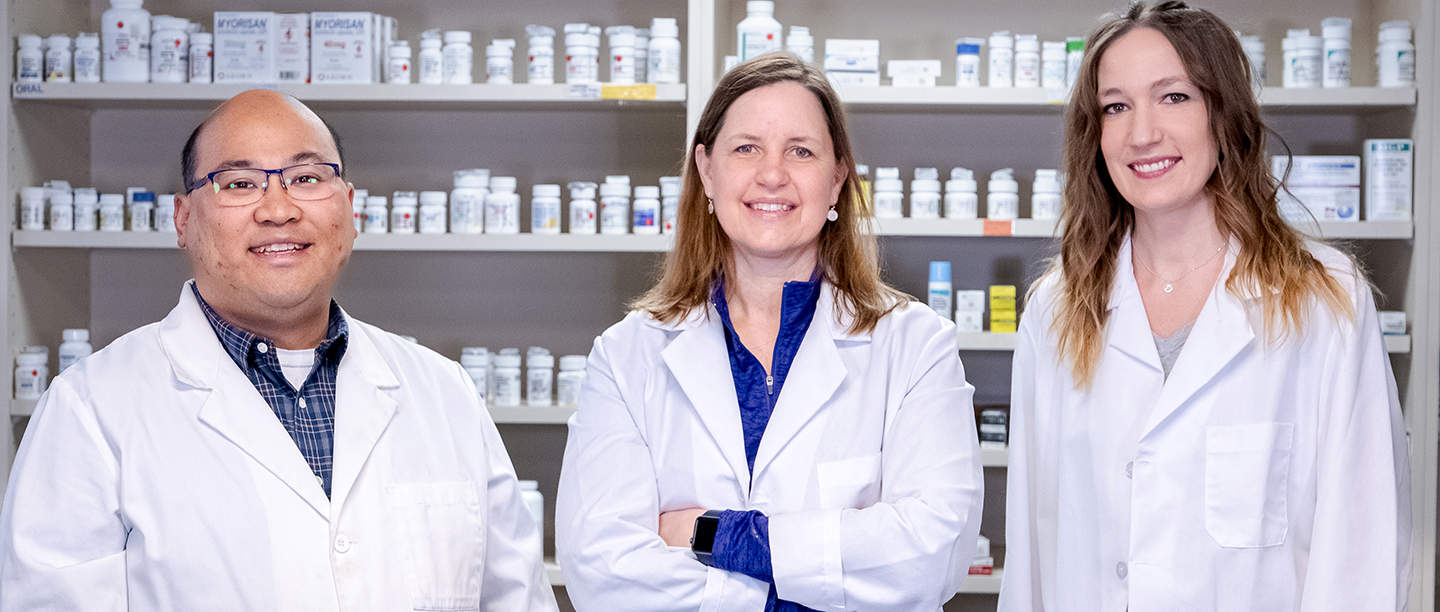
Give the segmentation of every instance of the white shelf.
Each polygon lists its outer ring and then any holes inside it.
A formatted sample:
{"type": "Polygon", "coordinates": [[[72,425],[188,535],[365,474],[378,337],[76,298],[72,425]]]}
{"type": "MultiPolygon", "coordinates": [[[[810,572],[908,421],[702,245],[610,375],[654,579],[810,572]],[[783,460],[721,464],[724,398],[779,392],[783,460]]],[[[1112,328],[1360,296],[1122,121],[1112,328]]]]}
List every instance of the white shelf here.
{"type": "MultiPolygon", "coordinates": [[[[854,109],[888,111],[925,110],[963,110],[968,111],[1060,113],[1065,107],[1069,90],[1036,88],[963,88],[952,86],[922,87],[852,87],[837,87],[842,102],[854,109]]],[[[1418,98],[1414,87],[1402,88],[1359,87],[1327,89],[1277,88],[1262,89],[1259,100],[1262,108],[1272,111],[1326,111],[1385,110],[1414,107],[1418,98]]]]}
{"type": "MultiPolygon", "coordinates": [[[[663,235],[609,235],[601,234],[583,235],[575,234],[541,235],[524,233],[515,235],[411,234],[361,234],[354,245],[357,251],[486,251],[517,252],[664,252],[670,249],[670,237],[663,235]]],[[[165,232],[66,232],[14,230],[12,234],[12,245],[19,248],[169,249],[177,247],[175,233],[165,232]]]]}
{"type": "Polygon", "coordinates": [[[992,221],[981,219],[938,219],[887,218],[875,220],[876,235],[885,236],[977,237],[1000,237],[1045,238],[1057,237],[1057,222],[1048,220],[1018,219],[1011,221],[992,221]]]}
{"type": "Polygon", "coordinates": [[[1010,333],[1000,333],[982,332],[978,333],[968,332],[958,332],[958,343],[960,351],[1014,351],[1016,344],[1016,334],[1010,333]]]}
{"type": "Polygon", "coordinates": [[[1391,354],[1407,354],[1411,352],[1412,340],[1410,335],[1383,335],[1386,351],[1391,354]]]}
{"type": "Polygon", "coordinates": [[[530,84],[498,85],[494,84],[440,85],[227,83],[223,84],[99,83],[12,83],[12,98],[18,102],[49,101],[99,108],[135,106],[177,108],[208,108],[248,89],[271,89],[288,93],[309,104],[323,106],[362,106],[380,108],[406,108],[420,106],[462,107],[589,108],[642,105],[671,107],[682,112],[686,96],[686,84],[654,85],[654,99],[600,97],[627,94],[648,97],[648,86],[598,87],[579,87],[567,84],[542,85],[530,84]]]}
{"type": "Polygon", "coordinates": [[[1326,222],[1297,224],[1297,228],[1310,235],[1324,239],[1350,239],[1363,240],[1396,239],[1411,239],[1414,235],[1413,221],[1361,221],[1359,222],[1326,222]]]}
{"type": "Polygon", "coordinates": [[[565,425],[577,409],[572,406],[537,406],[524,405],[516,407],[489,407],[490,413],[495,423],[500,424],[538,424],[565,425]]]}

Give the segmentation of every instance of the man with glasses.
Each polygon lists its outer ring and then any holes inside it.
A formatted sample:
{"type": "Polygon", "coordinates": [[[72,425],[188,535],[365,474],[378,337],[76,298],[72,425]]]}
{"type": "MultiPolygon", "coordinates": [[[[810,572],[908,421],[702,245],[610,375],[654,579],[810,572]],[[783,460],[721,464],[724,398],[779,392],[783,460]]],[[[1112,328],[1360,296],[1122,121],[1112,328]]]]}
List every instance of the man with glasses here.
{"type": "Polygon", "coordinates": [[[194,279],[182,288],[179,303],[164,320],[132,332],[62,373],[40,401],[20,449],[0,515],[0,609],[273,610],[554,610],[556,605],[541,562],[539,532],[522,503],[515,475],[495,426],[459,364],[347,315],[330,297],[356,237],[344,162],[334,132],[304,104],[278,93],[251,90],[226,102],[194,131],[181,157],[185,188],[176,203],[177,240],[192,262],[194,279]]]}

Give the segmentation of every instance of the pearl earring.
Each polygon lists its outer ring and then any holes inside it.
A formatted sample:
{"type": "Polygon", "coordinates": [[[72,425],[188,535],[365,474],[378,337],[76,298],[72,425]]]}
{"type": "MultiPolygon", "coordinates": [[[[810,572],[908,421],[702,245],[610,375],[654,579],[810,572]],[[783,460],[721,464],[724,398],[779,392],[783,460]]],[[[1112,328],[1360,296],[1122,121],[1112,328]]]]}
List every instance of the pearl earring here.
{"type": "Polygon", "coordinates": [[[714,206],[713,199],[707,198],[707,212],[710,214],[714,214],[714,206]]]}
{"type": "Polygon", "coordinates": [[[833,222],[838,221],[839,215],[835,207],[833,206],[829,208],[826,217],[828,221],[833,222]]]}

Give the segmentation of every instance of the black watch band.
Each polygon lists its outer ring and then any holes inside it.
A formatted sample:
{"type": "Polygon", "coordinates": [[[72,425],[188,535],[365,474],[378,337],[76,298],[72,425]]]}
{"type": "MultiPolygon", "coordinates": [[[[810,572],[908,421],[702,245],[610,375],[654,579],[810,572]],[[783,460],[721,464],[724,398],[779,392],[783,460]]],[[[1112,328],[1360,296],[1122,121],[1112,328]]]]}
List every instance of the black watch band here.
{"type": "Polygon", "coordinates": [[[696,518],[691,539],[691,549],[698,561],[707,566],[713,566],[713,548],[720,516],[722,511],[718,510],[709,510],[696,518]]]}

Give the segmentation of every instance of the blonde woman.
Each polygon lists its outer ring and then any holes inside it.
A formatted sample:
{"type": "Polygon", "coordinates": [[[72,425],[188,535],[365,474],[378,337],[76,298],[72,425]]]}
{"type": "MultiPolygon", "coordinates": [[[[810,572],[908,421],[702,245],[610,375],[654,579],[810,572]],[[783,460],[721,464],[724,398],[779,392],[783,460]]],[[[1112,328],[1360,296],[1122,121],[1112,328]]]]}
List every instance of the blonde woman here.
{"type": "Polygon", "coordinates": [[[1277,183],[1267,174],[1265,135],[1245,55],[1231,29],[1211,13],[1175,2],[1137,4],[1093,32],[1066,117],[1065,164],[1069,178],[1060,257],[1031,294],[1020,330],[1014,364],[1005,575],[1000,601],[1001,610],[1397,610],[1408,599],[1410,544],[1407,445],[1395,387],[1368,283],[1346,254],[1304,238],[1281,219],[1276,204],[1277,183]]]}
{"type": "Polygon", "coordinates": [[[700,120],[686,164],[676,243],[659,283],[636,303],[636,310],[595,340],[578,414],[571,420],[557,503],[557,551],[571,599],[578,610],[936,610],[956,592],[974,554],[983,489],[971,400],[958,355],[953,325],[881,282],[873,241],[857,201],[859,187],[840,103],[822,73],[789,54],[773,54],[742,64],[722,77],[700,120]]]}

